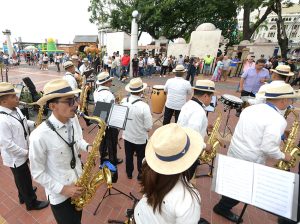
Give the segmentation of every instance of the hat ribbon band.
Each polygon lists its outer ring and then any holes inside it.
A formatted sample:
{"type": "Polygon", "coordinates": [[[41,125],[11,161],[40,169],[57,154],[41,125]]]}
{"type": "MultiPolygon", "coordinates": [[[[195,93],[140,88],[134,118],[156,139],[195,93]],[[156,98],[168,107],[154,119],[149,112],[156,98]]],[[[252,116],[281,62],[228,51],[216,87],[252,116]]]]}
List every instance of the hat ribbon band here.
{"type": "Polygon", "coordinates": [[[68,86],[69,87],[67,87],[53,91],[54,92],[50,92],[44,95],[46,95],[58,93],[67,93],[72,91],[72,88],[68,86]]]}
{"type": "Polygon", "coordinates": [[[8,89],[10,90],[1,91],[0,94],[5,93],[15,92],[14,89],[8,89]]]}
{"type": "Polygon", "coordinates": [[[158,159],[159,159],[166,162],[172,162],[177,160],[181,158],[186,154],[189,149],[190,145],[190,140],[188,136],[187,137],[187,141],[185,146],[183,150],[181,150],[178,154],[170,156],[163,156],[159,155],[156,153],[155,153],[158,159]]]}
{"type": "Polygon", "coordinates": [[[288,93],[265,93],[265,96],[268,97],[276,97],[284,95],[293,95],[294,93],[295,92],[290,92],[288,93]]]}
{"type": "Polygon", "coordinates": [[[103,79],[97,81],[99,82],[103,82],[106,81],[112,77],[109,76],[103,79]]]}
{"type": "Polygon", "coordinates": [[[276,71],[282,73],[287,74],[291,73],[288,71],[284,71],[276,69],[275,68],[276,71]]]}
{"type": "Polygon", "coordinates": [[[215,90],[215,88],[214,87],[202,86],[195,86],[195,88],[206,89],[211,90],[215,90]]]}
{"type": "Polygon", "coordinates": [[[129,87],[129,89],[133,91],[137,91],[143,89],[143,84],[142,86],[135,88],[129,87]]]}

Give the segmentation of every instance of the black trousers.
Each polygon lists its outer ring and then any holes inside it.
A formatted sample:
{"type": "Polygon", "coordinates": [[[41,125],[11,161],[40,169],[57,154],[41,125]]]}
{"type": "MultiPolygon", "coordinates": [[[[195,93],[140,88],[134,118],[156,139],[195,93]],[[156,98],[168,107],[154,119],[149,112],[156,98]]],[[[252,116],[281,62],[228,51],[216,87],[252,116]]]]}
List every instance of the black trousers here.
{"type": "Polygon", "coordinates": [[[167,73],[168,66],[162,66],[160,73],[160,75],[166,75],[166,71],[167,73]]]}
{"type": "Polygon", "coordinates": [[[230,210],[240,202],[236,200],[225,196],[222,196],[222,197],[219,202],[216,206],[220,209],[224,211],[226,211],[230,210]]]}
{"type": "Polygon", "coordinates": [[[255,94],[254,93],[243,90],[241,92],[241,97],[244,96],[248,96],[255,97],[255,94]]]}
{"type": "Polygon", "coordinates": [[[70,198],[60,204],[54,205],[51,204],[51,209],[57,223],[58,224],[81,224],[82,211],[77,211],[74,204],[71,204],[71,198],[70,198]]]}
{"type": "Polygon", "coordinates": [[[124,140],[125,147],[126,163],[126,170],[127,176],[132,176],[132,171],[133,173],[134,167],[133,160],[134,152],[136,152],[137,158],[137,164],[138,172],[141,173],[142,171],[142,160],[144,159],[145,155],[145,150],[147,142],[144,144],[135,144],[130,142],[126,140],[124,140]]]}
{"type": "Polygon", "coordinates": [[[169,124],[173,115],[174,111],[175,113],[175,123],[177,122],[180,112],[180,110],[177,110],[171,109],[165,106],[164,116],[163,125],[169,124]]]}
{"type": "Polygon", "coordinates": [[[118,140],[119,130],[115,128],[107,128],[105,132],[105,136],[101,143],[100,148],[101,161],[99,162],[102,164],[104,160],[106,155],[108,154],[109,161],[114,165],[116,166],[117,164],[117,148],[118,140]]]}
{"type": "Polygon", "coordinates": [[[11,168],[11,170],[13,174],[16,186],[18,190],[18,193],[19,199],[24,201],[27,207],[31,207],[35,201],[36,201],[37,197],[34,191],[33,191],[31,175],[27,162],[27,161],[19,167],[11,168]]]}
{"type": "Polygon", "coordinates": [[[186,79],[188,82],[191,77],[190,85],[191,83],[191,86],[193,86],[195,74],[195,72],[188,72],[186,78],[186,79]]]}

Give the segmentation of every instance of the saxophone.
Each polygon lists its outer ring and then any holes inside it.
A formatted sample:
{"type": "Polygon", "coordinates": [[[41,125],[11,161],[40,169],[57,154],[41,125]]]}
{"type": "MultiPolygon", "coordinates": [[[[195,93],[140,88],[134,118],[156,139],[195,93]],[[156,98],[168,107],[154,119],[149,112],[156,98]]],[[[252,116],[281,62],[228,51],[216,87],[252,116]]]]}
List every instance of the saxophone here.
{"type": "Polygon", "coordinates": [[[96,135],[92,145],[92,149],[89,153],[86,163],[84,165],[82,175],[78,179],[75,184],[75,185],[83,188],[84,190],[81,196],[72,199],[71,203],[75,205],[76,210],[81,211],[92,199],[95,195],[98,188],[102,183],[106,182],[109,188],[112,184],[111,171],[106,167],[100,170],[93,174],[93,170],[95,166],[95,161],[99,156],[99,147],[103,138],[105,134],[106,125],[104,121],[97,117],[86,116],[83,112],[85,108],[86,102],[86,98],[87,92],[89,88],[85,87],[84,92],[81,93],[83,101],[80,103],[79,107],[78,114],[83,117],[97,122],[99,126],[99,129],[96,135]]]}
{"type": "Polygon", "coordinates": [[[218,116],[214,124],[213,129],[211,133],[207,142],[208,145],[209,143],[212,147],[212,151],[211,153],[207,153],[204,149],[202,152],[199,157],[200,161],[204,162],[205,163],[210,163],[215,157],[218,149],[220,145],[220,142],[217,137],[218,135],[219,128],[221,123],[221,119],[222,113],[218,111],[218,116]]]}
{"type": "Polygon", "coordinates": [[[292,125],[292,127],[285,145],[283,151],[285,153],[289,153],[292,157],[291,161],[287,162],[282,160],[278,162],[275,166],[279,169],[287,171],[294,167],[295,167],[297,158],[299,155],[300,150],[296,145],[295,143],[299,128],[299,120],[298,122],[299,117],[298,113],[295,112],[295,110],[291,109],[287,115],[287,117],[289,113],[292,113],[293,114],[295,119],[292,125]]]}
{"type": "Polygon", "coordinates": [[[36,122],[35,123],[36,128],[37,127],[42,123],[44,110],[44,106],[40,105],[39,110],[37,116],[36,122]]]}

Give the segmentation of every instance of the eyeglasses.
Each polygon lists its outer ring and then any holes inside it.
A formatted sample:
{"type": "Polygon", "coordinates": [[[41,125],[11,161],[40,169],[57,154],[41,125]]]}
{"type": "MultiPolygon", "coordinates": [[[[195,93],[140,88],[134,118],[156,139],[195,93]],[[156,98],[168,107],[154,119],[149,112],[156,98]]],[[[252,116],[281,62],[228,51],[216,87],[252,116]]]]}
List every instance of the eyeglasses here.
{"type": "Polygon", "coordinates": [[[75,105],[75,101],[77,103],[81,102],[80,101],[79,97],[72,97],[74,98],[69,98],[65,100],[57,100],[57,103],[62,103],[69,104],[67,105],[71,107],[75,105]]]}

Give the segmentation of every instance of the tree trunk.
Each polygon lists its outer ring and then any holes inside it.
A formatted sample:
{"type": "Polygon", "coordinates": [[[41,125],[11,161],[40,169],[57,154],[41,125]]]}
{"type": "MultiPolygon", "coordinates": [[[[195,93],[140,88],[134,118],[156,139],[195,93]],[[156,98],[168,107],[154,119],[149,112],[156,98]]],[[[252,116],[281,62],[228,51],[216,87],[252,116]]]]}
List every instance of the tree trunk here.
{"type": "Polygon", "coordinates": [[[249,5],[252,3],[247,1],[244,5],[244,9],[243,26],[243,40],[250,40],[253,34],[260,25],[265,21],[267,17],[272,11],[272,7],[270,4],[267,8],[265,12],[262,17],[257,20],[253,26],[250,26],[251,5],[249,5]]]}
{"type": "Polygon", "coordinates": [[[250,31],[250,14],[251,12],[250,5],[246,2],[244,5],[243,23],[243,40],[250,40],[250,39],[252,35],[252,33],[250,31]]]}
{"type": "Polygon", "coordinates": [[[287,58],[288,48],[288,43],[289,43],[284,24],[284,20],[282,18],[282,9],[281,0],[275,0],[275,4],[273,8],[273,10],[278,16],[278,20],[276,21],[277,27],[277,37],[278,43],[280,47],[281,51],[281,55],[283,58],[287,58]]]}

